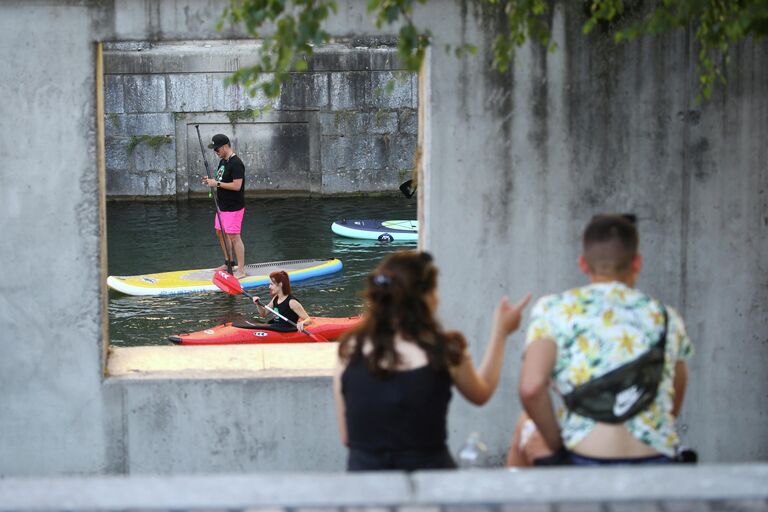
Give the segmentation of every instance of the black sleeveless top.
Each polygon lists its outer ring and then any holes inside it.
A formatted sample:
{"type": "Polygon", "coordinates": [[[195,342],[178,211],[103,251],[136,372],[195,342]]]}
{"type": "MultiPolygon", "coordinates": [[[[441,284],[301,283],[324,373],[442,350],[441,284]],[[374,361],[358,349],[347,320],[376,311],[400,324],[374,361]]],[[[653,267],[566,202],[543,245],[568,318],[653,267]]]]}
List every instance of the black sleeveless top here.
{"type": "Polygon", "coordinates": [[[376,452],[417,450],[428,451],[445,448],[447,437],[447,415],[451,392],[452,380],[447,370],[435,371],[430,365],[410,370],[393,372],[389,377],[381,379],[369,373],[365,359],[361,356],[351,360],[342,375],[341,379],[349,444],[350,448],[376,452]]]}
{"type": "MultiPolygon", "coordinates": [[[[276,298],[272,301],[273,305],[271,308],[278,312],[283,316],[295,323],[297,323],[299,319],[299,315],[290,308],[290,301],[296,298],[289,294],[281,303],[278,303],[276,298]]],[[[268,322],[271,324],[275,324],[293,329],[296,327],[279,317],[275,317],[268,322]]]]}

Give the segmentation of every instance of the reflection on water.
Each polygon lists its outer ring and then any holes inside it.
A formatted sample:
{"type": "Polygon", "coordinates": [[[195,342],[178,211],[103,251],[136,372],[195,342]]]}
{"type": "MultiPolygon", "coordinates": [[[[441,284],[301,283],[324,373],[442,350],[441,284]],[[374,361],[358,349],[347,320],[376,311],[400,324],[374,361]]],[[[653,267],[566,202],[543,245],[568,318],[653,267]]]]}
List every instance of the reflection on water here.
{"type": "MultiPolygon", "coordinates": [[[[246,261],[252,263],[279,260],[336,257],[345,265],[341,272],[296,283],[293,292],[312,316],[348,316],[361,312],[360,294],[365,277],[386,254],[395,250],[416,248],[415,243],[386,244],[375,241],[345,239],[333,234],[330,228],[332,221],[345,218],[416,219],[416,200],[402,197],[382,198],[264,199],[248,199],[242,235],[246,248],[246,261]]],[[[213,230],[213,205],[206,201],[174,203],[110,203],[107,207],[109,275],[127,275],[218,266],[224,260],[213,230]]],[[[254,315],[255,308],[248,298],[217,293],[156,297],[127,296],[110,290],[109,298],[110,340],[116,346],[166,345],[168,335],[198,330],[246,315],[254,315]]],[[[266,286],[250,290],[253,294],[267,296],[266,286]]]]}

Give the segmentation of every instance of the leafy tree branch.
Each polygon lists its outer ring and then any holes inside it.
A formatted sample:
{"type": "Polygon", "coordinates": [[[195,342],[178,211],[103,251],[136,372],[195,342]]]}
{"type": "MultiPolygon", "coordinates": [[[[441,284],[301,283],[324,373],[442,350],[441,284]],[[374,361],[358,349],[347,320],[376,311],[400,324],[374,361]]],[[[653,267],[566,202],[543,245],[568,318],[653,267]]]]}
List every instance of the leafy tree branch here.
{"type": "MultiPolygon", "coordinates": [[[[270,98],[278,97],[282,83],[290,79],[290,72],[307,70],[307,58],[312,55],[314,46],[329,42],[331,37],[323,28],[323,22],[338,9],[336,0],[232,0],[219,22],[221,27],[226,21],[234,25],[242,24],[251,37],[263,40],[257,65],[239,70],[230,77],[229,82],[245,84],[253,96],[259,87],[270,98]]],[[[724,83],[730,50],[733,45],[750,37],[757,39],[768,34],[768,0],[656,0],[645,7],[644,15],[624,28],[611,29],[616,43],[633,40],[643,35],[657,35],[679,29],[691,28],[698,46],[698,67],[701,97],[710,97],[715,83],[724,83]]],[[[504,24],[494,39],[492,48],[494,69],[505,73],[513,62],[516,49],[530,39],[552,51],[557,50],[550,33],[551,10],[556,1],[566,2],[570,0],[472,0],[482,7],[489,7],[503,13],[504,24]]],[[[419,70],[432,37],[431,33],[416,26],[412,18],[414,6],[431,0],[368,0],[367,8],[378,28],[399,23],[398,54],[407,70],[414,72],[419,70]]],[[[645,4],[640,0],[584,0],[587,18],[582,27],[583,34],[589,34],[598,26],[612,27],[627,11],[642,9],[645,4]]],[[[457,50],[457,56],[476,51],[472,44],[457,50]]]]}
{"type": "Polygon", "coordinates": [[[228,78],[228,84],[240,83],[247,86],[250,94],[254,96],[260,87],[269,99],[279,97],[281,85],[289,79],[291,71],[303,71],[307,69],[307,58],[313,54],[313,47],[328,42],[331,36],[322,28],[323,22],[337,10],[336,0],[233,0],[225,10],[218,24],[220,30],[226,21],[234,25],[243,24],[249,35],[262,41],[257,65],[240,69],[228,78]],[[269,35],[265,35],[265,25],[273,30],[269,35]]]}
{"type": "MultiPolygon", "coordinates": [[[[709,98],[716,83],[725,83],[725,70],[729,62],[729,51],[733,45],[750,37],[757,39],[768,34],[768,0],[664,0],[658,2],[642,19],[626,28],[614,32],[614,41],[620,42],[634,39],[645,34],[657,35],[679,29],[692,28],[698,47],[698,67],[701,97],[709,98]]],[[[610,22],[622,14],[626,9],[624,0],[592,0],[591,5],[591,16],[584,25],[583,30],[587,34],[601,21],[610,22]]]]}

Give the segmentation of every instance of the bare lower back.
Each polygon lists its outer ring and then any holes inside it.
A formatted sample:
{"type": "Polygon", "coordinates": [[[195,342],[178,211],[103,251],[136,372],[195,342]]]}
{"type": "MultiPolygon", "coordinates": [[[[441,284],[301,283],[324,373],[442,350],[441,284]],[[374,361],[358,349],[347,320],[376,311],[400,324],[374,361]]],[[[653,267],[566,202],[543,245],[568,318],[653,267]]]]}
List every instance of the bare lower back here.
{"type": "Polygon", "coordinates": [[[603,423],[597,423],[595,427],[587,436],[572,449],[575,453],[589,457],[604,458],[638,458],[659,455],[656,450],[636,438],[621,424],[615,425],[603,423]]]}

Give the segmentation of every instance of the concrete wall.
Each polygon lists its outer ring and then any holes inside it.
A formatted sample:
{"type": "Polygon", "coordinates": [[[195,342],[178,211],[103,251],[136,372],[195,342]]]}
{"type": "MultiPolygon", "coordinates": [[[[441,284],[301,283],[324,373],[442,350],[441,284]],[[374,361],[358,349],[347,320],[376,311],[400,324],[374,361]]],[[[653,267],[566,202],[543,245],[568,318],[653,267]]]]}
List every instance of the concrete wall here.
{"type": "MultiPolygon", "coordinates": [[[[251,194],[331,194],[391,191],[411,175],[416,139],[417,75],[403,71],[390,41],[370,37],[322,47],[308,60],[308,72],[294,73],[276,100],[268,100],[260,90],[252,96],[242,86],[226,86],[223,80],[238,68],[256,64],[258,43],[243,40],[174,42],[170,43],[129,42],[105,44],[105,87],[107,166],[107,195],[111,198],[168,196],[178,198],[208,193],[195,177],[206,173],[194,127],[198,123],[206,146],[214,133],[227,133],[246,167],[246,193],[251,194]],[[385,88],[391,80],[394,88],[390,93],[385,88]]],[[[215,154],[205,151],[212,170],[216,165],[215,154]]]]}
{"type": "MultiPolygon", "coordinates": [[[[552,55],[524,46],[509,76],[499,77],[483,68],[483,57],[458,61],[444,51],[446,45],[475,39],[486,52],[495,17],[458,2],[434,2],[417,16],[436,36],[426,72],[425,174],[420,185],[423,246],[433,252],[441,269],[441,314],[449,327],[461,327],[471,340],[473,354],[479,359],[488,331],[488,314],[469,310],[465,304],[491,305],[499,294],[546,293],[583,282],[574,265],[579,229],[596,210],[633,210],[639,214],[646,268],[639,286],[681,309],[698,352],[691,365],[691,385],[682,420],[685,440],[696,447],[706,462],[767,459],[765,392],[768,387],[768,284],[764,278],[768,222],[766,151],[768,108],[766,45],[745,45],[734,53],[728,87],[703,106],[695,103],[694,47],[685,33],[614,48],[601,34],[585,40],[579,35],[580,13],[558,10],[551,23],[561,49],[552,55]]],[[[16,50],[0,53],[2,106],[0,156],[5,164],[0,199],[1,259],[7,268],[0,301],[0,475],[18,475],[240,471],[287,469],[338,470],[344,453],[335,438],[328,377],[296,377],[273,385],[235,375],[186,379],[163,374],[146,379],[102,378],[105,344],[104,177],[97,164],[96,41],[235,39],[238,33],[217,33],[211,27],[226,2],[123,1],[107,2],[5,1],[0,8],[0,47],[16,50]],[[287,456],[283,430],[293,442],[287,456]]],[[[451,409],[451,446],[456,449],[471,430],[478,430],[500,459],[519,408],[514,392],[520,353],[520,335],[512,338],[498,395],[484,409],[472,409],[457,397],[451,409]]],[[[337,36],[376,32],[366,20],[364,1],[342,2],[328,29],[337,36]]]]}
{"type": "Polygon", "coordinates": [[[0,94],[4,99],[0,121],[0,150],[5,184],[0,192],[0,226],[5,236],[0,248],[0,260],[7,269],[0,298],[0,474],[95,473],[104,471],[107,463],[101,356],[105,343],[103,278],[101,204],[104,195],[96,162],[95,45],[100,21],[89,3],[4,2],[0,9],[0,46],[5,49],[0,57],[0,94]]]}
{"type": "Polygon", "coordinates": [[[302,343],[285,345],[179,346],[112,348],[107,369],[109,377],[104,383],[110,432],[109,472],[126,474],[240,472],[259,470],[282,471],[321,467],[336,471],[344,467],[345,461],[332,420],[333,402],[329,384],[336,358],[336,345],[325,343],[302,343]]]}
{"type": "MultiPolygon", "coordinates": [[[[764,460],[768,457],[768,409],[764,406],[768,384],[768,265],[768,148],[768,45],[747,43],[734,50],[726,88],[719,88],[708,102],[697,104],[696,46],[686,32],[615,47],[601,30],[586,39],[579,30],[584,20],[580,5],[563,1],[552,17],[552,30],[559,48],[554,54],[527,45],[519,50],[511,73],[502,76],[486,70],[481,59],[456,60],[437,50],[431,52],[428,72],[426,168],[419,211],[425,227],[422,244],[434,252],[441,271],[441,310],[451,327],[463,326],[474,336],[473,352],[478,359],[490,328],[487,318],[465,304],[492,305],[503,292],[517,297],[530,290],[536,297],[586,283],[576,266],[581,230],[592,215],[599,212],[634,212],[638,215],[644,266],[638,287],[677,308],[683,314],[697,353],[690,363],[689,389],[680,424],[684,442],[695,446],[707,461],[764,460]]],[[[523,336],[515,335],[511,340],[499,394],[480,412],[458,403],[452,408],[455,429],[466,432],[477,424],[494,447],[506,440],[517,406],[516,388],[523,336]]],[[[446,25],[435,31],[434,47],[478,40],[481,54],[488,51],[496,17],[457,2],[445,12],[446,25]]]]}
{"type": "Polygon", "coordinates": [[[520,471],[493,470],[359,473],[353,474],[290,473],[248,475],[241,474],[119,477],[0,479],[0,511],[105,511],[146,510],[167,511],[190,510],[242,511],[267,510],[277,512],[308,511],[411,512],[495,511],[516,512],[640,511],[647,512],[768,512],[768,490],[764,484],[768,474],[768,464],[714,465],[694,467],[597,468],[577,470],[551,468],[520,471]]]}

